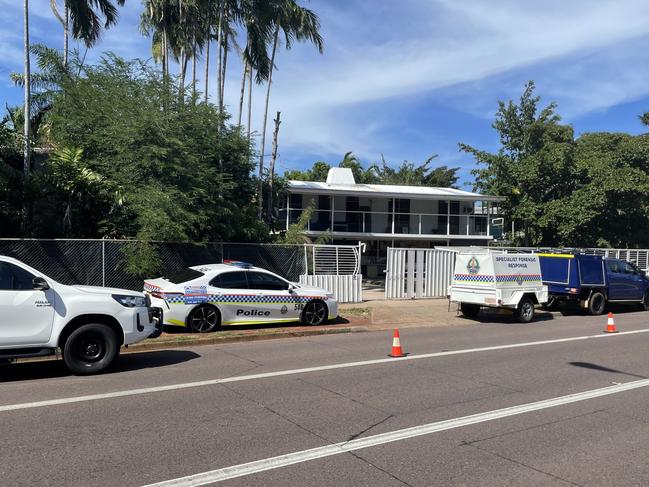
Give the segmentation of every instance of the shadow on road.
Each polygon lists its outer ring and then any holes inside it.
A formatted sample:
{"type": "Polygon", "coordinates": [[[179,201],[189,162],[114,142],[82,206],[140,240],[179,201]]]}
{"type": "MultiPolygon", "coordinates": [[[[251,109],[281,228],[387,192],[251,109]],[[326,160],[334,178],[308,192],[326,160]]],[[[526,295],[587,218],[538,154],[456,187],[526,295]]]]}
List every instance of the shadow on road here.
{"type": "Polygon", "coordinates": [[[476,317],[472,318],[465,317],[460,312],[459,317],[462,319],[483,324],[501,324],[506,323],[510,324],[512,323],[523,326],[532,324],[536,322],[550,321],[554,319],[554,317],[551,313],[537,310],[534,319],[531,323],[519,323],[514,317],[513,312],[507,311],[487,310],[483,309],[476,317]]]}
{"type": "Polygon", "coordinates": [[[587,369],[599,371],[608,372],[625,375],[642,379],[647,379],[648,377],[644,376],[613,369],[603,366],[596,364],[584,362],[569,362],[570,365],[587,369]]]}
{"type": "MultiPolygon", "coordinates": [[[[318,326],[312,326],[304,325],[298,322],[292,323],[273,323],[251,324],[225,325],[219,330],[212,333],[217,333],[220,331],[234,331],[255,330],[259,330],[283,328],[288,329],[303,328],[316,329],[327,326],[348,324],[351,322],[345,318],[339,316],[336,319],[329,321],[322,325],[318,326]]],[[[189,334],[187,328],[179,326],[175,326],[165,325],[164,332],[171,335],[184,334],[189,334]]]]}
{"type": "MultiPolygon", "coordinates": [[[[128,354],[122,354],[114,365],[107,371],[103,375],[140,370],[150,368],[155,368],[174,365],[192,360],[201,357],[196,352],[182,350],[163,350],[128,354]]],[[[0,366],[0,383],[5,382],[65,377],[73,375],[65,367],[62,360],[51,360],[11,364],[0,366]]]]}
{"type": "MultiPolygon", "coordinates": [[[[626,314],[640,312],[638,305],[632,304],[623,304],[609,303],[603,316],[605,316],[609,311],[615,314],[626,314]]],[[[581,308],[575,303],[570,303],[566,304],[563,304],[553,311],[559,312],[563,316],[577,316],[581,315],[585,316],[589,316],[587,312],[581,308]]]]}

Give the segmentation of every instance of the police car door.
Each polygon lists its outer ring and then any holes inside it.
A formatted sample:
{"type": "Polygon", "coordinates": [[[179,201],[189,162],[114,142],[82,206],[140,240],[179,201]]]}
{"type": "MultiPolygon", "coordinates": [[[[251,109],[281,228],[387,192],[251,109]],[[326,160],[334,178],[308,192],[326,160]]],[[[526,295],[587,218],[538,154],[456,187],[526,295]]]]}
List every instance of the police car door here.
{"type": "Polygon", "coordinates": [[[258,271],[247,271],[248,277],[248,282],[252,292],[256,294],[260,306],[259,309],[270,312],[265,319],[271,321],[290,321],[299,319],[300,309],[300,302],[299,298],[290,288],[290,283],[272,274],[258,271]]]}
{"type": "Polygon", "coordinates": [[[249,288],[245,270],[226,271],[219,274],[210,281],[211,288],[208,293],[215,295],[210,300],[216,304],[221,312],[221,320],[223,324],[228,324],[253,321],[253,310],[255,306],[253,292],[249,288]]]}

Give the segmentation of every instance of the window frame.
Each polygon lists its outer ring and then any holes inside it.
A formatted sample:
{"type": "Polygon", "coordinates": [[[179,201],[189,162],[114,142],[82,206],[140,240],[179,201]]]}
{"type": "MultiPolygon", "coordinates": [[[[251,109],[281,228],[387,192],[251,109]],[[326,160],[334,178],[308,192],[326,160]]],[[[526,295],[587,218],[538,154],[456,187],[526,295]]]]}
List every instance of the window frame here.
{"type": "Polygon", "coordinates": [[[209,286],[219,289],[245,289],[249,290],[250,286],[247,274],[245,270],[236,270],[232,269],[234,270],[229,270],[221,272],[214,276],[209,282],[209,286]],[[215,281],[222,276],[227,274],[243,274],[246,283],[246,287],[222,287],[215,284],[215,281]]]}
{"type": "Polygon", "coordinates": [[[246,277],[248,281],[249,289],[256,291],[289,291],[290,289],[291,283],[283,278],[274,274],[257,270],[249,270],[245,272],[247,273],[246,277]],[[250,274],[259,274],[268,276],[271,278],[282,282],[285,287],[281,289],[277,289],[259,288],[252,287],[252,280],[250,274]]]}
{"type": "Polygon", "coordinates": [[[32,283],[34,278],[39,276],[33,274],[32,272],[22,267],[11,262],[6,261],[2,260],[4,261],[0,261],[0,265],[5,265],[9,270],[11,277],[11,288],[8,289],[0,288],[0,292],[4,291],[19,292],[34,291],[33,286],[25,289],[15,287],[17,278],[14,269],[15,268],[19,269],[23,272],[31,276],[32,283]]]}

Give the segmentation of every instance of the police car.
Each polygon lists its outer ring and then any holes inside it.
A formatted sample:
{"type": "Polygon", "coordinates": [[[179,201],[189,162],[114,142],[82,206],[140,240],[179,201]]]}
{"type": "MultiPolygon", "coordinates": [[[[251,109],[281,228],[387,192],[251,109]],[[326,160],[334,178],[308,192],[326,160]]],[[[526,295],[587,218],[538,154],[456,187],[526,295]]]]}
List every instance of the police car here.
{"type": "Polygon", "coordinates": [[[152,305],[156,310],[158,319],[165,325],[184,326],[193,332],[203,333],[214,331],[222,325],[301,322],[306,325],[320,325],[338,316],[337,302],[334,295],[322,289],[290,282],[271,272],[239,261],[225,261],[224,263],[190,267],[165,277],[145,280],[144,291],[151,299],[152,305]]]}

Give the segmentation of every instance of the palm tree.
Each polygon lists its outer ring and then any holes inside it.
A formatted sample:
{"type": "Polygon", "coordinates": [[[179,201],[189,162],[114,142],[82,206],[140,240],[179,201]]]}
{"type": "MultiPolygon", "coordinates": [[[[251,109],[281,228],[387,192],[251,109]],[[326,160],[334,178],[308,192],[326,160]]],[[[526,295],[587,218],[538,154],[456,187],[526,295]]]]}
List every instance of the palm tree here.
{"type": "MultiPolygon", "coordinates": [[[[240,0],[239,14],[247,36],[246,46],[242,53],[243,65],[242,85],[239,104],[238,125],[241,125],[246,79],[251,79],[254,71],[257,84],[267,79],[270,71],[270,60],[268,56],[267,47],[272,37],[273,28],[272,21],[272,14],[275,3],[279,0],[240,0]]],[[[251,103],[251,93],[249,93],[249,106],[251,103]]],[[[250,134],[250,122],[247,129],[250,134]]],[[[250,92],[253,86],[250,82],[250,92]]]]}
{"type": "MultiPolygon", "coordinates": [[[[29,126],[30,139],[38,140],[42,134],[40,129],[47,120],[47,115],[51,109],[53,100],[56,94],[61,92],[64,83],[73,79],[73,76],[64,65],[63,57],[58,50],[38,44],[30,46],[30,53],[36,56],[36,63],[39,69],[38,73],[29,73],[29,90],[30,94],[29,113],[25,113],[24,107],[9,110],[12,120],[22,120],[26,115],[30,120],[29,126]]],[[[10,77],[15,85],[24,88],[27,77],[24,73],[11,73],[10,77]]],[[[75,63],[80,62],[75,57],[75,63]]]]}
{"type": "Polygon", "coordinates": [[[261,136],[259,168],[259,183],[258,191],[260,196],[259,201],[258,214],[261,219],[263,204],[261,197],[262,191],[262,180],[264,165],[264,155],[269,101],[272,82],[272,77],[280,31],[284,34],[286,50],[290,49],[293,40],[312,42],[317,48],[319,53],[323,53],[323,39],[319,32],[320,25],[317,15],[310,10],[298,5],[295,0],[279,0],[275,5],[272,20],[274,25],[273,42],[269,70],[261,136]]]}
{"type": "MultiPolygon", "coordinates": [[[[24,0],[24,77],[26,81],[24,84],[24,122],[23,127],[24,131],[23,154],[23,169],[25,180],[29,179],[30,167],[30,124],[31,94],[30,90],[31,84],[30,55],[29,28],[29,0],[24,0]]],[[[26,206],[23,207],[23,230],[25,230],[27,225],[27,213],[26,206]]]]}
{"type": "Polygon", "coordinates": [[[59,12],[56,0],[50,0],[50,6],[55,16],[63,26],[64,32],[64,62],[67,67],[68,53],[69,21],[72,21],[72,34],[73,38],[82,40],[87,47],[92,47],[99,39],[103,29],[108,29],[117,22],[118,14],[117,8],[113,2],[120,6],[125,5],[125,0],[63,0],[64,6],[64,11],[62,16],[59,12]],[[104,18],[102,26],[102,17],[104,18]]]}

